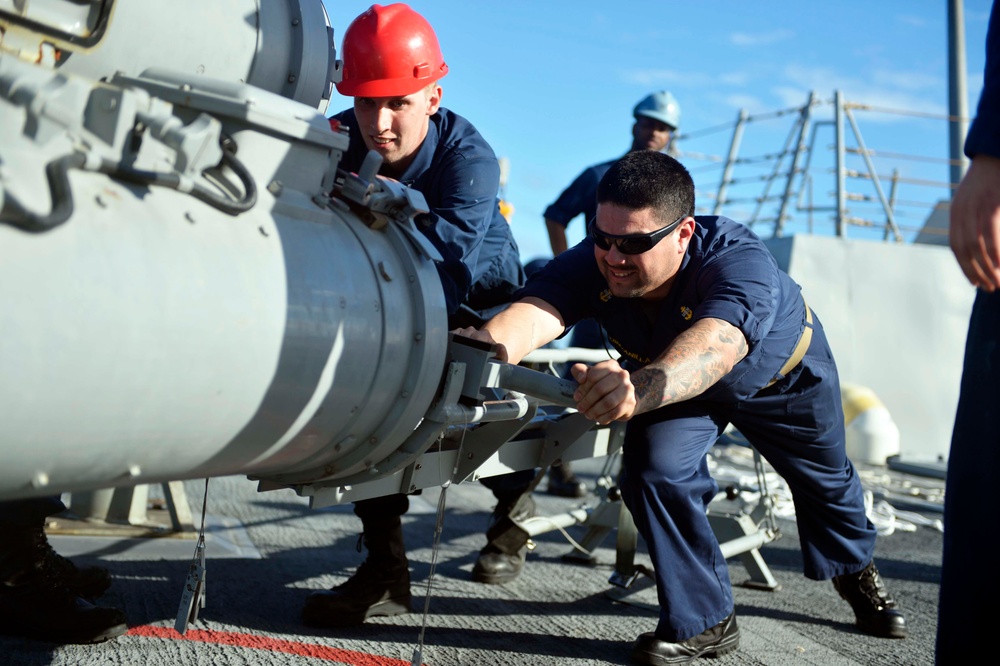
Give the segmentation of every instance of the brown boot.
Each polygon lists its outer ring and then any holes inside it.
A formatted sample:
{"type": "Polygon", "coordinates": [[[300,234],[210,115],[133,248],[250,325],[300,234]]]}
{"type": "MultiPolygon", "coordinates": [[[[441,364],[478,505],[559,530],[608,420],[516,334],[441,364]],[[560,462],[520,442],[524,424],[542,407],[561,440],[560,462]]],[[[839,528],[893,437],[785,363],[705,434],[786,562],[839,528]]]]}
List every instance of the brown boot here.
{"type": "Polygon", "coordinates": [[[856,624],[861,631],[874,636],[889,638],[903,638],[907,635],[906,621],[901,612],[896,609],[896,602],[888,590],[875,565],[872,561],[861,572],[834,577],[832,581],[840,596],[849,602],[856,615],[856,624]]]}
{"type": "Polygon", "coordinates": [[[124,634],[127,630],[126,617],[118,609],[96,606],[90,603],[68,585],[65,578],[66,570],[56,563],[58,557],[50,547],[41,528],[5,528],[0,531],[0,631],[6,634],[27,637],[57,643],[96,643],[124,634]]]}
{"type": "Polygon", "coordinates": [[[548,480],[547,493],[555,496],[574,498],[581,498],[587,495],[587,487],[572,470],[570,463],[564,462],[559,465],[550,467],[548,473],[548,480]]]}
{"type": "Polygon", "coordinates": [[[368,617],[399,615],[409,613],[411,603],[410,580],[400,520],[396,519],[387,525],[374,526],[369,524],[364,527],[363,542],[368,551],[368,556],[351,578],[330,590],[310,593],[303,610],[303,620],[307,625],[323,627],[345,627],[361,625],[368,617]]]}
{"type": "Polygon", "coordinates": [[[529,535],[525,530],[515,524],[535,515],[535,503],[529,492],[512,499],[499,502],[493,513],[491,527],[487,532],[488,544],[481,550],[473,569],[472,576],[473,581],[489,584],[502,584],[512,581],[518,577],[524,565],[528,548],[529,535]]]}

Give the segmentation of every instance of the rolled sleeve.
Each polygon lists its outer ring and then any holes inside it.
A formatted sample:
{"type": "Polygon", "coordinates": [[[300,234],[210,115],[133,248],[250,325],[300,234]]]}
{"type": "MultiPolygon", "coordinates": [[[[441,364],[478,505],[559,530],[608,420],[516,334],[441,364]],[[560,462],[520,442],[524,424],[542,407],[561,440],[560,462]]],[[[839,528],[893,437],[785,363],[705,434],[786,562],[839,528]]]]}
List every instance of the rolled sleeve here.
{"type": "Polygon", "coordinates": [[[780,293],[778,268],[763,245],[744,244],[722,250],[713,259],[703,265],[697,277],[698,288],[705,298],[694,311],[694,319],[713,318],[728,322],[742,331],[751,350],[766,336],[773,326],[780,293]]]}

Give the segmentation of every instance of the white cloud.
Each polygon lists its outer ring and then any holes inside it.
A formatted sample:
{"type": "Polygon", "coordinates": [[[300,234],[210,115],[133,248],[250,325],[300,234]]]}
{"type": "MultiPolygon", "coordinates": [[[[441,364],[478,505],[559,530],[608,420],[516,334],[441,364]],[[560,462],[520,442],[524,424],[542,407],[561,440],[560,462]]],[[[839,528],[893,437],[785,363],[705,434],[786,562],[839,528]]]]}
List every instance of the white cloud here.
{"type": "Polygon", "coordinates": [[[747,46],[752,47],[775,44],[776,43],[789,40],[795,37],[794,31],[786,29],[779,29],[768,32],[760,33],[743,33],[739,32],[730,34],[730,42],[737,46],[747,46]]]}
{"type": "Polygon", "coordinates": [[[702,72],[680,72],[668,69],[643,69],[641,70],[629,70],[622,72],[621,77],[624,82],[642,84],[648,86],[653,86],[666,83],[678,85],[700,86],[715,85],[721,82],[738,85],[742,85],[747,78],[744,74],[737,72],[732,72],[719,75],[702,72]]]}
{"type": "Polygon", "coordinates": [[[808,68],[792,64],[784,69],[785,86],[775,87],[774,92],[786,103],[792,106],[802,104],[810,91],[814,91],[823,99],[830,98],[836,89],[841,91],[845,100],[883,109],[904,110],[917,110],[923,113],[945,115],[947,111],[947,99],[943,93],[934,97],[933,93],[944,89],[940,81],[936,82],[921,74],[910,75],[880,71],[873,74],[870,80],[864,80],[824,67],[808,68]]]}
{"type": "MultiPolygon", "coordinates": [[[[800,107],[806,103],[810,89],[791,86],[777,86],[771,90],[781,101],[781,108],[791,108],[800,107]]],[[[775,110],[774,107],[767,109],[771,111],[775,110]]]]}
{"type": "Polygon", "coordinates": [[[739,71],[741,72],[730,72],[722,74],[716,77],[717,81],[730,85],[737,86],[744,86],[748,84],[752,78],[748,73],[739,71]]]}
{"type": "Polygon", "coordinates": [[[756,96],[744,94],[734,94],[724,97],[724,103],[736,109],[746,109],[750,114],[759,113],[768,110],[760,99],[756,96]]]}
{"type": "Polygon", "coordinates": [[[898,70],[887,70],[881,69],[872,71],[873,83],[886,88],[896,88],[913,91],[925,90],[931,93],[936,93],[940,91],[943,83],[940,78],[920,72],[902,72],[898,70]]]}
{"type": "Polygon", "coordinates": [[[924,18],[916,15],[897,15],[896,18],[897,22],[916,27],[924,27],[927,23],[924,18]]]}
{"type": "Polygon", "coordinates": [[[663,83],[672,83],[681,81],[685,76],[674,70],[664,69],[646,69],[642,70],[631,70],[623,72],[622,77],[625,82],[630,83],[635,83],[648,86],[663,83]]]}

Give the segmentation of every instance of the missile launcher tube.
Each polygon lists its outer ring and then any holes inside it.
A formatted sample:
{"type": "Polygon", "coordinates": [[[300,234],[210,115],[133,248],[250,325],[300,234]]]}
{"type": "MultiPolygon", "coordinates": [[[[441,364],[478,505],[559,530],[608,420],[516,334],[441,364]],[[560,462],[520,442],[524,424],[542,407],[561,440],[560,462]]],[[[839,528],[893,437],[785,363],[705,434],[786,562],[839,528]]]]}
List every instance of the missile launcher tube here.
{"type": "Polygon", "coordinates": [[[411,191],[396,207],[383,205],[399,199],[370,182],[364,190],[377,211],[329,197],[347,140],[316,109],[249,85],[154,68],[137,77],[117,74],[102,82],[65,71],[39,66],[5,54],[0,57],[0,442],[0,499],[237,473],[296,483],[350,476],[389,456],[420,424],[442,381],[447,343],[446,314],[432,249],[413,225],[413,204],[423,199],[411,191]]]}

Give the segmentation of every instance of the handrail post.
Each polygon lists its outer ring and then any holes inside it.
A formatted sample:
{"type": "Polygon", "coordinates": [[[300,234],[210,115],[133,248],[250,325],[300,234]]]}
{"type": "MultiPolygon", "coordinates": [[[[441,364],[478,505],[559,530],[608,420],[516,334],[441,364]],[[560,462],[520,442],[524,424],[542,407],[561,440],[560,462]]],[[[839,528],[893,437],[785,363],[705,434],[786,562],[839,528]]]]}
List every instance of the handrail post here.
{"type": "Polygon", "coordinates": [[[740,109],[737,122],[733,134],[725,167],[723,171],[714,209],[712,214],[717,215],[721,214],[727,192],[728,187],[739,150],[743,133],[748,116],[746,109],[740,109]]]}
{"type": "Polygon", "coordinates": [[[835,223],[837,237],[846,237],[846,203],[845,180],[845,153],[844,130],[844,103],[841,91],[837,89],[834,94],[835,115],[836,171],[836,216],[835,223]]]}

